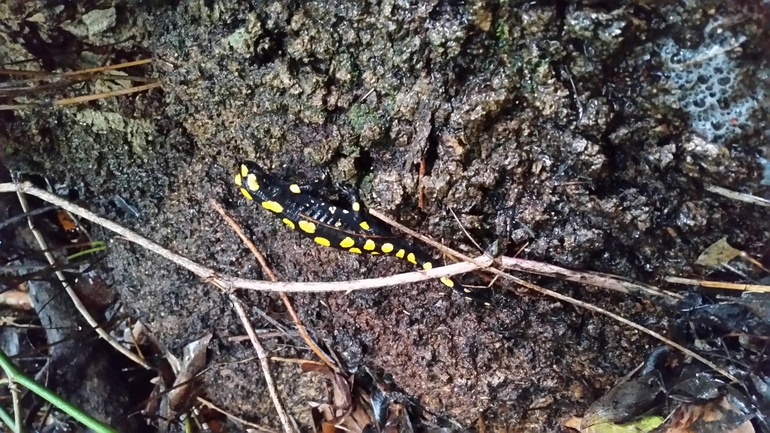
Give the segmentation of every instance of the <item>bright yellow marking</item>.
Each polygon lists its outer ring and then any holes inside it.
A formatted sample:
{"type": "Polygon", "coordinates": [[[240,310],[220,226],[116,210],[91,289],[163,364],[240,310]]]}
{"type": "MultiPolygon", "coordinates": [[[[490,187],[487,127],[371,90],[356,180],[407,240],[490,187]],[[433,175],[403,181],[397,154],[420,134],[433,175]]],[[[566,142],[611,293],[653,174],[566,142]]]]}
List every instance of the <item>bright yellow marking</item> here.
{"type": "Polygon", "coordinates": [[[432,269],[432,263],[430,262],[425,262],[423,265],[423,269],[425,270],[429,270],[432,269]]]}
{"type": "Polygon", "coordinates": [[[367,239],[363,247],[365,250],[370,251],[374,250],[376,247],[375,243],[370,239],[367,239]]]}
{"type": "Polygon", "coordinates": [[[295,223],[290,220],[286,218],[285,218],[282,220],[284,224],[285,224],[290,228],[293,230],[294,228],[295,230],[295,223]]]}
{"type": "Polygon", "coordinates": [[[463,291],[466,293],[472,293],[472,291],[471,290],[467,288],[463,288],[463,291]]]}
{"type": "Polygon", "coordinates": [[[342,222],[340,221],[339,221],[335,223],[335,227],[340,227],[342,226],[342,222]]]}
{"type": "Polygon", "coordinates": [[[381,249],[384,253],[388,253],[392,252],[394,248],[393,244],[389,243],[384,243],[383,245],[382,243],[381,249]]]}
{"type": "Polygon", "coordinates": [[[248,188],[252,191],[256,191],[259,190],[259,185],[255,174],[249,174],[247,177],[247,184],[248,188]]]}
{"type": "Polygon", "coordinates": [[[267,209],[273,212],[278,213],[282,212],[283,208],[280,204],[274,201],[264,201],[266,202],[262,202],[262,206],[267,209]]]}
{"type": "Polygon", "coordinates": [[[289,188],[292,193],[299,194],[301,193],[301,189],[300,188],[297,184],[291,184],[289,187],[289,188]]]}
{"type": "Polygon", "coordinates": [[[234,180],[236,185],[241,186],[242,181],[242,177],[240,174],[236,174],[234,180]]]}
{"type": "Polygon", "coordinates": [[[321,237],[315,237],[314,240],[317,243],[324,246],[328,247],[330,246],[330,242],[328,239],[321,237]]]}
{"type": "Polygon", "coordinates": [[[415,256],[413,253],[409,253],[407,256],[407,260],[412,263],[417,265],[415,256]]]}
{"type": "Polygon", "coordinates": [[[243,188],[240,188],[241,193],[249,200],[253,200],[253,198],[247,190],[243,188]]]}
{"type": "Polygon", "coordinates": [[[373,251],[369,254],[374,255],[378,255],[381,253],[374,251],[373,251]]]}
{"type": "Polygon", "coordinates": [[[359,254],[360,254],[363,252],[358,248],[353,247],[355,248],[349,248],[349,252],[359,254]]]}
{"type": "Polygon", "coordinates": [[[243,164],[240,167],[240,173],[242,177],[246,177],[247,176],[249,172],[247,166],[243,164]]]}
{"type": "Polygon", "coordinates": [[[370,230],[370,226],[369,225],[366,221],[362,221],[360,224],[360,227],[365,230],[370,230]]]}
{"type": "Polygon", "coordinates": [[[405,250],[403,249],[401,249],[396,253],[396,257],[399,258],[403,259],[405,254],[405,250]]]}
{"type": "Polygon", "coordinates": [[[344,248],[348,248],[354,245],[354,243],[355,243],[353,239],[349,237],[345,237],[340,243],[340,247],[344,248]]]}
{"type": "Polygon", "coordinates": [[[446,277],[439,278],[442,283],[451,288],[453,288],[455,284],[454,283],[452,280],[446,277]]]}
{"type": "Polygon", "coordinates": [[[301,229],[306,232],[311,234],[315,232],[316,230],[316,226],[314,223],[303,220],[300,220],[298,224],[300,228],[301,229]]]}
{"type": "Polygon", "coordinates": [[[352,210],[355,212],[359,212],[361,208],[359,203],[358,202],[354,202],[352,205],[352,210]]]}

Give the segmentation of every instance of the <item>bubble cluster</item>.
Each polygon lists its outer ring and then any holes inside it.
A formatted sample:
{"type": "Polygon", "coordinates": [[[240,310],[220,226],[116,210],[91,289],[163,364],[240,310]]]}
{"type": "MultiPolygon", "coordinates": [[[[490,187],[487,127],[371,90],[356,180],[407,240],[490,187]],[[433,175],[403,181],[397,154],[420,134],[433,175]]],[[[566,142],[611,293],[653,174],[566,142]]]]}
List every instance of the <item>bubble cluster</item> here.
{"type": "Polygon", "coordinates": [[[730,55],[733,50],[746,40],[745,36],[734,36],[728,31],[715,31],[715,26],[711,25],[706,28],[704,41],[699,47],[692,49],[681,48],[671,39],[661,40],[660,53],[664,65],[663,74],[672,92],[665,98],[665,102],[681,108],[690,116],[693,129],[709,141],[717,142],[739,134],[748,121],[749,116],[763,96],[760,91],[750,96],[741,96],[740,68],[730,55]]]}

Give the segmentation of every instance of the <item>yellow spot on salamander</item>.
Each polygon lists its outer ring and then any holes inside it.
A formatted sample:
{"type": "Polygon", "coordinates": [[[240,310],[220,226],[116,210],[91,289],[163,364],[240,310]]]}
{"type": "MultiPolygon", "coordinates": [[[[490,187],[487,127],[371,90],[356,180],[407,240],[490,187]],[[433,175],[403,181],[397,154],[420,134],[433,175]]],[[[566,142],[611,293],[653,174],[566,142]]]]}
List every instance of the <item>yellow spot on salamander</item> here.
{"type": "Polygon", "coordinates": [[[267,209],[273,212],[278,213],[282,212],[283,208],[280,204],[274,201],[264,201],[266,202],[262,202],[262,206],[267,209]]]}
{"type": "Polygon", "coordinates": [[[297,184],[291,184],[289,187],[289,188],[292,193],[299,194],[301,193],[301,189],[300,188],[297,184]]]}
{"type": "Polygon", "coordinates": [[[355,248],[349,248],[349,252],[357,254],[361,254],[363,252],[358,248],[353,247],[355,248]]]}
{"type": "Polygon", "coordinates": [[[439,279],[442,283],[451,288],[453,288],[455,284],[454,283],[452,280],[447,277],[443,277],[439,279]]]}
{"type": "Polygon", "coordinates": [[[246,177],[248,175],[249,171],[246,165],[242,164],[240,167],[240,173],[242,177],[246,177]]]}
{"type": "Polygon", "coordinates": [[[247,176],[247,184],[248,188],[252,191],[256,191],[259,190],[259,185],[256,177],[257,176],[252,173],[247,176]]]}
{"type": "Polygon", "coordinates": [[[380,255],[380,253],[376,251],[373,251],[369,254],[374,255],[380,255]]]}
{"type": "Polygon", "coordinates": [[[403,259],[405,254],[405,250],[403,249],[401,249],[396,253],[396,257],[399,258],[403,259]]]}
{"type": "Polygon", "coordinates": [[[335,223],[335,227],[340,227],[342,226],[342,222],[340,221],[339,221],[335,223]]]}
{"type": "Polygon", "coordinates": [[[426,270],[431,270],[432,268],[432,263],[430,262],[425,262],[423,265],[423,269],[426,270]]]}
{"type": "Polygon", "coordinates": [[[383,245],[382,243],[381,249],[384,253],[388,253],[392,252],[394,248],[393,244],[389,243],[384,243],[383,245]]]}
{"type": "Polygon", "coordinates": [[[361,208],[360,204],[358,202],[354,202],[351,207],[354,212],[359,212],[361,208]]]}
{"type": "Polygon", "coordinates": [[[414,254],[413,253],[409,253],[407,256],[407,260],[412,263],[414,264],[418,264],[416,262],[416,258],[414,254]]]}
{"type": "Polygon", "coordinates": [[[241,193],[249,200],[253,200],[253,198],[247,190],[243,188],[240,188],[241,193]]]}
{"type": "Polygon", "coordinates": [[[365,250],[370,251],[374,250],[376,247],[375,243],[370,239],[367,239],[363,247],[365,250]]]}
{"type": "Polygon", "coordinates": [[[314,223],[303,220],[298,222],[298,226],[299,224],[300,229],[308,233],[314,233],[316,229],[316,225],[314,223]]]}
{"type": "Polygon", "coordinates": [[[363,221],[359,224],[362,229],[366,230],[370,230],[370,226],[369,225],[366,221],[363,221]]]}
{"type": "Polygon", "coordinates": [[[349,237],[345,237],[340,243],[340,247],[344,248],[348,248],[354,245],[354,243],[355,243],[353,239],[349,237]]]}
{"type": "Polygon", "coordinates": [[[234,178],[235,183],[237,186],[241,186],[242,180],[242,178],[240,174],[236,174],[234,178]]]}
{"type": "Polygon", "coordinates": [[[283,221],[283,223],[287,225],[287,226],[293,230],[294,228],[295,230],[295,223],[290,220],[286,218],[285,218],[281,220],[283,221]]]}
{"type": "Polygon", "coordinates": [[[323,246],[329,247],[330,246],[330,242],[328,239],[321,237],[315,237],[314,240],[317,243],[323,246]]]}

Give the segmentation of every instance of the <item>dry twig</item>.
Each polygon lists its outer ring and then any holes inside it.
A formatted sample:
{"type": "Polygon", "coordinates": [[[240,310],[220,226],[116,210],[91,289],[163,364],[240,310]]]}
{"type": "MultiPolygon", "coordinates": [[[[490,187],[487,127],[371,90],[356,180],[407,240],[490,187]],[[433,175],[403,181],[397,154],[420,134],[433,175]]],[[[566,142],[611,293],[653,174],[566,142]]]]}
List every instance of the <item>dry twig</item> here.
{"type": "Polygon", "coordinates": [[[255,332],[250,324],[247,316],[239,299],[233,294],[228,295],[242,323],[244,324],[252,344],[256,351],[258,356],[268,390],[279,417],[285,433],[294,433],[288,417],[288,416],[283,408],[270,372],[269,362],[267,353],[259,341],[255,332]]]}
{"type": "MultiPolygon", "coordinates": [[[[595,306],[544,288],[511,275],[494,268],[487,268],[487,271],[491,272],[522,286],[542,294],[609,317],[619,322],[655,338],[668,345],[701,362],[731,380],[737,382],[737,378],[715,364],[694,352],[665,337],[660,334],[615,314],[595,306]]],[[[369,211],[372,215],[397,228],[425,242],[446,253],[468,262],[476,262],[476,259],[466,256],[439,243],[404,226],[376,210],[370,209],[369,211]]],[[[483,267],[480,262],[478,267],[483,267]]]]}
{"type": "MultiPolygon", "coordinates": [[[[698,360],[733,381],[738,381],[735,377],[701,356],[655,332],[610,312],[525,281],[497,269],[488,267],[494,262],[486,255],[475,259],[464,255],[407,228],[378,211],[370,209],[372,215],[433,246],[443,252],[461,259],[465,262],[425,271],[412,272],[389,277],[344,282],[322,283],[289,283],[256,281],[230,277],[219,276],[212,269],[204,267],[153,242],[113,222],[100,217],[92,212],[68,202],[53,194],[35,187],[27,181],[21,184],[6,183],[0,185],[0,192],[22,191],[47,201],[123,236],[135,243],[180,265],[224,289],[243,288],[271,291],[301,291],[306,292],[359,290],[420,281],[443,276],[449,276],[478,269],[485,269],[501,277],[540,293],[606,316],[653,337],[669,345],[698,360]]],[[[595,280],[615,290],[629,287],[624,282],[609,283],[603,277],[595,280]]],[[[515,267],[522,259],[502,258],[503,265],[515,267]]],[[[580,283],[586,283],[586,274],[575,273],[571,278],[577,278],[580,283]]],[[[553,266],[559,271],[556,275],[568,270],[553,266]]],[[[661,291],[654,290],[649,293],[659,295],[661,291]]],[[[551,269],[551,265],[540,264],[547,269],[551,269]]],[[[648,291],[649,287],[640,286],[648,291]]]]}
{"type": "Polygon", "coordinates": [[[150,58],[126,63],[56,74],[40,71],[33,71],[0,69],[0,75],[32,77],[27,79],[11,83],[15,85],[45,80],[57,80],[53,82],[30,87],[8,87],[0,88],[0,96],[12,98],[30,93],[39,93],[47,90],[70,86],[76,83],[96,79],[122,80],[138,82],[148,82],[148,84],[93,94],[55,100],[45,100],[19,104],[0,104],[0,111],[7,110],[14,110],[30,108],[41,106],[60,106],[76,104],[94,100],[140,92],[161,86],[161,82],[154,78],[127,76],[97,74],[100,72],[125,68],[150,63],[150,58]]]}
{"type": "MultiPolygon", "coordinates": [[[[479,268],[475,263],[458,263],[447,266],[384,277],[342,282],[311,282],[305,283],[260,281],[221,275],[213,269],[201,265],[179,254],[175,253],[148,239],[124,227],[45,190],[36,187],[27,181],[19,184],[11,183],[0,184],[0,193],[20,191],[35,196],[105,228],[146,249],[165,258],[190,271],[206,281],[228,290],[240,288],[244,289],[279,292],[342,292],[378,288],[422,281],[469,272],[479,268]]],[[[491,264],[491,259],[482,256],[476,262],[491,264]]]]}
{"type": "MultiPolygon", "coordinates": [[[[242,229],[225,211],[219,203],[212,199],[210,203],[214,208],[225,220],[237,234],[243,242],[244,242],[260,264],[263,270],[273,282],[278,281],[277,277],[267,263],[264,257],[261,253],[245,234],[242,229]]],[[[334,362],[329,359],[326,355],[315,343],[310,337],[296,312],[288,296],[285,292],[278,292],[285,306],[303,339],[311,349],[326,365],[336,373],[339,373],[339,369],[334,362]]]]}
{"type": "Polygon", "coordinates": [[[669,276],[664,278],[665,281],[675,284],[679,284],[721,289],[732,290],[758,292],[770,292],[770,286],[766,285],[762,285],[738,283],[721,282],[717,281],[702,280],[669,276]]]}
{"type": "MultiPolygon", "coordinates": [[[[98,335],[125,356],[146,369],[150,370],[151,366],[132,352],[123,346],[100,326],[80,300],[76,293],[70,285],[64,273],[60,270],[56,270],[55,273],[76,308],[91,327],[96,331],[98,335]]],[[[45,256],[51,266],[56,267],[57,263],[56,259],[49,249],[41,232],[35,228],[31,218],[28,221],[28,225],[45,256]]],[[[17,195],[23,211],[27,213],[30,212],[29,206],[23,192],[17,190],[17,195]]]]}

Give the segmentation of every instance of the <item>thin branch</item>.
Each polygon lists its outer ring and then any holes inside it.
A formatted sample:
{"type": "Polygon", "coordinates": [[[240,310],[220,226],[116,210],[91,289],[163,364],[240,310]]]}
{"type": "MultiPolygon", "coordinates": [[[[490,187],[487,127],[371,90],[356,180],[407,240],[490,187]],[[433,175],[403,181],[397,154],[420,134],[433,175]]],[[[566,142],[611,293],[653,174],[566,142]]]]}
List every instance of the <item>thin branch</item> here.
{"type": "MultiPolygon", "coordinates": [[[[293,431],[287,415],[284,409],[272,378],[267,354],[256,334],[243,308],[241,301],[232,293],[228,293],[228,295],[247,333],[251,342],[257,353],[268,390],[279,418],[284,429],[285,433],[292,433],[293,431]]],[[[240,227],[235,222],[216,201],[212,200],[211,203],[214,208],[247,244],[254,254],[263,262],[264,259],[254,245],[248,240],[240,227]]],[[[281,293],[283,299],[286,297],[285,293],[281,293]]],[[[271,277],[275,280],[275,276],[270,272],[271,277]]]]}
{"type": "MultiPolygon", "coordinates": [[[[659,288],[613,275],[608,275],[596,272],[581,272],[541,262],[504,256],[498,258],[504,268],[516,271],[541,275],[612,290],[628,294],[645,294],[653,296],[660,296],[675,299],[682,298],[680,294],[663,290],[659,288]]],[[[370,214],[419,239],[431,245],[444,253],[460,258],[468,257],[441,244],[402,225],[374,209],[369,209],[370,214]]],[[[477,257],[474,261],[479,261],[477,257]]]]}
{"type": "Polygon", "coordinates": [[[665,281],[675,284],[679,284],[721,289],[758,292],[770,292],[770,286],[766,285],[761,285],[738,283],[721,282],[717,281],[701,280],[669,276],[664,278],[665,281]]]}
{"type": "Polygon", "coordinates": [[[249,325],[245,327],[252,344],[256,351],[260,361],[261,366],[268,390],[282,425],[285,433],[294,433],[288,417],[282,405],[270,372],[269,359],[265,350],[259,341],[256,334],[250,324],[241,302],[235,295],[229,293],[229,297],[242,323],[249,325]]]}
{"type": "Polygon", "coordinates": [[[714,185],[707,185],[703,188],[710,192],[738,201],[749,203],[766,207],[770,207],[770,200],[749,194],[734,191],[714,185]]]}
{"type": "Polygon", "coordinates": [[[13,431],[21,433],[24,431],[22,424],[22,415],[21,400],[19,386],[14,382],[10,380],[9,386],[12,396],[12,402],[14,413],[14,424],[13,431]]]}
{"type": "MultiPolygon", "coordinates": [[[[117,350],[136,363],[149,370],[152,369],[150,365],[120,344],[119,342],[103,329],[86,308],[70,285],[64,273],[60,270],[56,270],[55,273],[60,282],[71,299],[74,305],[78,311],[97,334],[117,350]]],[[[47,243],[42,235],[30,218],[28,221],[28,225],[40,248],[45,251],[44,255],[51,266],[57,266],[57,262],[55,256],[48,249],[47,243]]],[[[29,207],[25,196],[22,191],[17,191],[17,195],[22,208],[24,212],[29,212],[29,207]]]]}
{"type": "Polygon", "coordinates": [[[57,74],[41,71],[16,70],[6,69],[0,69],[0,75],[34,76],[47,77],[67,77],[75,75],[86,74],[110,70],[114,70],[151,63],[152,59],[143,59],[114,65],[112,65],[92,68],[88,69],[73,71],[57,74]]]}
{"type": "Polygon", "coordinates": [[[36,103],[16,104],[0,105],[0,111],[7,110],[13,110],[30,108],[40,106],[60,106],[76,104],[104,98],[129,94],[152,89],[161,86],[161,82],[157,81],[149,84],[111,91],[94,94],[85,95],[71,98],[67,98],[50,102],[41,103],[35,102],[36,103]]]}
{"type": "MultiPolygon", "coordinates": [[[[219,203],[212,199],[210,203],[214,208],[231,227],[254,255],[264,271],[273,282],[278,281],[277,277],[267,263],[264,257],[243,231],[241,227],[228,215],[219,203]]],[[[326,355],[315,343],[308,334],[306,329],[295,310],[288,296],[285,292],[278,292],[285,306],[303,339],[311,349],[326,365],[336,373],[340,372],[339,368],[326,355]]]]}
{"type": "MultiPolygon", "coordinates": [[[[262,281],[219,275],[217,271],[199,264],[179,254],[175,253],[148,239],[124,227],[45,190],[36,187],[27,181],[21,184],[9,183],[0,183],[0,193],[20,191],[35,196],[105,228],[146,249],[165,258],[190,271],[206,281],[218,284],[226,290],[243,289],[280,292],[340,292],[370,289],[422,281],[469,272],[479,268],[475,263],[458,263],[447,266],[384,277],[360,280],[339,282],[310,282],[306,283],[262,281]]],[[[492,260],[487,257],[477,259],[490,265],[492,260]]]]}
{"type": "MultiPolygon", "coordinates": [[[[607,316],[653,337],[669,345],[698,360],[733,381],[738,381],[735,377],[701,356],[653,331],[590,304],[584,303],[512,276],[500,270],[488,267],[494,262],[487,255],[474,259],[464,255],[407,228],[383,214],[373,209],[368,210],[372,215],[431,245],[444,252],[465,260],[465,262],[433,269],[429,271],[420,271],[388,277],[344,282],[322,283],[290,283],[257,281],[238,278],[217,276],[215,271],[200,265],[185,257],[167,250],[160,245],[96,214],[62,199],[56,195],[35,187],[29,181],[20,184],[8,183],[0,184],[0,192],[24,192],[56,205],[77,215],[98,224],[155,253],[189,270],[204,279],[224,289],[241,288],[269,291],[293,291],[314,292],[359,290],[420,281],[443,276],[449,276],[484,268],[490,272],[540,293],[607,316]]],[[[619,281],[610,285],[621,288],[628,287],[619,281]]],[[[579,283],[585,283],[582,274],[579,283]]],[[[523,260],[506,258],[510,260],[523,260]]]]}
{"type": "MultiPolygon", "coordinates": [[[[620,316],[595,306],[544,288],[506,273],[494,268],[487,268],[486,270],[527,288],[542,294],[609,317],[619,322],[659,340],[666,344],[679,350],[685,354],[694,358],[731,380],[737,382],[737,378],[703,357],[656,332],[635,323],[620,316]]],[[[477,262],[477,260],[449,248],[400,224],[387,216],[375,210],[368,209],[372,215],[397,228],[445,252],[468,262],[477,262]]],[[[483,263],[477,263],[481,268],[483,263]]]]}
{"type": "Polygon", "coordinates": [[[13,224],[17,222],[25,219],[29,216],[32,216],[47,212],[56,209],[56,206],[46,206],[34,210],[28,213],[24,213],[10,218],[0,223],[0,229],[2,229],[13,224]]]}

